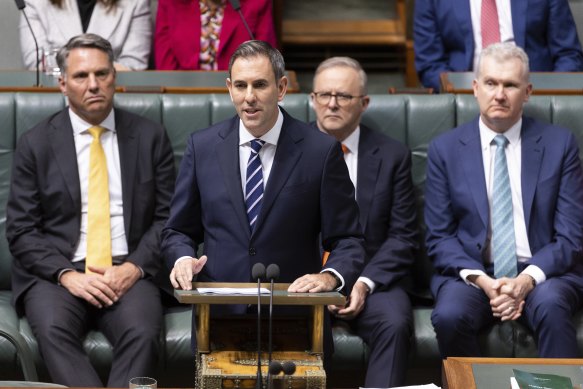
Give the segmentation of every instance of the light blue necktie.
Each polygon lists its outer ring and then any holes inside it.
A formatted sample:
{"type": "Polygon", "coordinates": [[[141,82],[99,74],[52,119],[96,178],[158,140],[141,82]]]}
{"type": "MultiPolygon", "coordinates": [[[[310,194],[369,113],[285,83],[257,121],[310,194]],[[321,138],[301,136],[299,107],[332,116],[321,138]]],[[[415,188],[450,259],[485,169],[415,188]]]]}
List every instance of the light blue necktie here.
{"type": "Polygon", "coordinates": [[[493,185],[492,200],[492,258],[494,265],[494,275],[496,279],[503,277],[515,277],[517,274],[517,266],[515,236],[513,218],[513,213],[512,198],[505,152],[505,148],[509,141],[504,135],[497,135],[494,139],[497,145],[495,156],[493,185]]]}
{"type": "Polygon", "coordinates": [[[259,139],[253,139],[251,142],[251,152],[247,167],[245,191],[245,200],[248,219],[251,231],[253,231],[257,218],[260,212],[264,189],[262,166],[260,158],[258,153],[266,142],[259,139]]]}

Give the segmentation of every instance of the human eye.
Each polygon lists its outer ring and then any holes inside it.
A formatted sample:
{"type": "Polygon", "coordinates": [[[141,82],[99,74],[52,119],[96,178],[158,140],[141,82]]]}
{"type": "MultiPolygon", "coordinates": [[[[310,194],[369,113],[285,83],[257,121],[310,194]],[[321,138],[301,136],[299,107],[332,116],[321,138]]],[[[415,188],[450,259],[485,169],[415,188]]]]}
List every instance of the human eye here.
{"type": "Polygon", "coordinates": [[[88,78],[88,73],[84,72],[77,72],[79,73],[74,73],[72,76],[73,79],[76,80],[81,81],[87,78],[88,78]]]}
{"type": "Polygon", "coordinates": [[[254,81],[253,87],[257,89],[262,89],[267,87],[268,85],[268,84],[266,80],[260,80],[255,82],[254,81]]]}
{"type": "Polygon", "coordinates": [[[246,83],[242,82],[235,82],[234,85],[235,88],[239,90],[244,90],[246,87],[246,83]]]}
{"type": "Polygon", "coordinates": [[[336,96],[337,100],[341,101],[346,103],[352,100],[353,96],[352,95],[344,94],[337,94],[336,96]]]}
{"type": "Polygon", "coordinates": [[[107,70],[101,70],[96,72],[95,75],[98,79],[103,80],[107,78],[110,74],[110,72],[107,68],[107,70]]]}

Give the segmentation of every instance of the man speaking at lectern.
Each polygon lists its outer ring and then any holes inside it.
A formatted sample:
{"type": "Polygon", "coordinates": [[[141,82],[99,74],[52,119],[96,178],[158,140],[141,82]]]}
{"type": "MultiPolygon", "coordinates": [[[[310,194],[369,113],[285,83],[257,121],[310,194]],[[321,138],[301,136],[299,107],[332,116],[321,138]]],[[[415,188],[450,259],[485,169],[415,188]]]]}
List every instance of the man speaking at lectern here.
{"type": "MultiPolygon", "coordinates": [[[[191,281],[196,274],[198,281],[237,282],[252,282],[251,269],[255,263],[276,264],[281,268],[280,282],[293,282],[289,289],[293,292],[319,292],[348,289],[354,284],[363,264],[364,253],[353,186],[350,180],[340,144],[330,137],[293,118],[277,104],[285,97],[288,81],[284,74],[284,62],[281,54],[263,41],[248,41],[239,46],[231,58],[227,86],[238,115],[190,136],[182,162],[171,207],[171,215],[162,234],[162,251],[171,270],[170,279],[175,288],[191,289],[191,281]],[[320,251],[320,235],[325,250],[333,252],[323,268],[320,251]],[[204,242],[204,255],[196,259],[198,246],[204,242]]],[[[225,313],[245,314],[247,306],[221,306],[225,313]]]]}

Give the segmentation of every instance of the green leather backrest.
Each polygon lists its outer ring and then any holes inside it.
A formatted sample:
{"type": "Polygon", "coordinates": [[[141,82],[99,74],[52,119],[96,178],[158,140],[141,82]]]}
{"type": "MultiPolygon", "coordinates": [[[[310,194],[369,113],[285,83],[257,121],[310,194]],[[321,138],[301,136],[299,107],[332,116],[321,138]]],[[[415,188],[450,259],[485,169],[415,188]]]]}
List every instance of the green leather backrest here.
{"type": "MultiPolygon", "coordinates": [[[[427,146],[434,137],[462,123],[473,119],[479,112],[473,95],[444,95],[371,95],[371,102],[362,119],[364,124],[405,143],[411,149],[413,165],[412,171],[416,194],[421,248],[413,272],[416,289],[421,293],[426,290],[433,269],[424,252],[423,245],[425,229],[423,221],[424,188],[427,146]]],[[[183,155],[188,134],[235,115],[235,110],[228,94],[116,94],[115,105],[164,124],[174,149],[177,167],[183,155]]],[[[8,190],[11,161],[17,137],[40,121],[63,108],[67,101],[58,93],[0,93],[0,289],[10,289],[10,267],[11,259],[5,238],[5,207],[8,190]]],[[[579,144],[583,146],[583,97],[567,96],[533,96],[525,107],[525,113],[536,118],[558,124],[571,129],[577,137],[579,144]]],[[[309,94],[290,94],[280,103],[290,114],[300,120],[311,121],[315,120],[309,94]]]]}
{"type": "Polygon", "coordinates": [[[15,117],[14,100],[12,94],[0,94],[0,290],[10,289],[10,280],[9,276],[10,272],[11,257],[9,253],[8,246],[5,236],[5,231],[6,221],[5,210],[9,187],[9,180],[16,135],[14,130],[15,128],[15,117]]]}

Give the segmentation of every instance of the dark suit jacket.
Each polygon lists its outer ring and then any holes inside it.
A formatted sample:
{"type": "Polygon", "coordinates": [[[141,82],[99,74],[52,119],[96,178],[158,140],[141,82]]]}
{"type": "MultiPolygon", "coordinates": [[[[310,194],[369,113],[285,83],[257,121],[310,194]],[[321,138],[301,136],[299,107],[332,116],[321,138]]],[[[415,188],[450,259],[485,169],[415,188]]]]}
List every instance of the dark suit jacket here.
{"type": "MultiPolygon", "coordinates": [[[[414,23],[415,59],[417,72],[423,85],[438,90],[440,85],[439,78],[440,73],[450,71],[472,71],[473,64],[474,42],[469,0],[416,0],[415,4],[414,23]]],[[[583,55],[574,20],[567,0],[510,0],[512,17],[513,31],[516,44],[525,50],[529,58],[531,71],[583,71],[583,55]]]]}
{"type": "Polygon", "coordinates": [[[363,228],[367,258],[367,262],[361,275],[374,281],[379,291],[392,286],[408,275],[414,260],[414,253],[417,248],[417,236],[415,202],[411,173],[411,155],[406,146],[395,140],[361,125],[358,155],[357,190],[357,201],[360,212],[360,223],[363,228]]]}
{"type": "MultiPolygon", "coordinates": [[[[80,186],[73,132],[67,107],[20,136],[14,156],[10,192],[7,207],[7,224],[6,233],[11,252],[14,257],[12,275],[13,300],[17,309],[23,293],[40,278],[56,282],[59,272],[65,268],[71,268],[71,261],[80,235],[81,213],[80,186]]],[[[159,248],[159,234],[168,215],[174,180],[174,166],[172,150],[165,131],[160,125],[128,112],[116,109],[115,114],[117,137],[120,157],[125,231],[129,250],[128,260],[141,267],[148,276],[155,276],[161,268],[161,260],[159,248]]]]}
{"type": "MultiPolygon", "coordinates": [[[[159,0],[158,7],[154,40],[154,53],[156,70],[200,70],[199,60],[201,27],[200,8],[198,0],[159,0]]],[[[231,3],[227,2],[224,13],[217,56],[218,70],[227,70],[230,57],[238,46],[250,38],[248,33],[238,13],[232,8],[231,3]]],[[[256,39],[266,41],[275,48],[277,44],[275,30],[272,14],[272,0],[241,0],[241,10],[248,24],[256,39]]]]}
{"type": "Polygon", "coordinates": [[[239,120],[237,116],[190,136],[179,173],[169,219],[163,231],[162,250],[170,269],[180,256],[196,256],[198,245],[204,242],[204,252],[209,259],[198,277],[198,281],[251,282],[251,267],[258,262],[265,264],[277,263],[281,271],[280,282],[291,282],[304,274],[321,272],[322,267],[320,253],[320,232],[325,249],[333,252],[325,266],[336,269],[343,277],[349,288],[361,272],[364,255],[354,191],[342,155],[340,145],[328,136],[293,118],[284,112],[284,119],[271,172],[265,189],[262,208],[253,233],[250,232],[243,197],[239,163],[239,120]]]}
{"type": "MultiPolygon", "coordinates": [[[[581,277],[581,257],[583,242],[583,178],[576,139],[565,129],[524,117],[521,134],[522,156],[522,168],[521,177],[524,214],[532,258],[527,262],[539,267],[548,277],[563,276],[581,277]]],[[[425,217],[427,226],[427,249],[437,272],[432,281],[432,290],[435,295],[443,282],[448,278],[458,278],[460,269],[479,269],[485,272],[484,251],[488,246],[489,207],[486,189],[478,124],[476,119],[440,136],[430,144],[428,152],[425,217]]]]}

